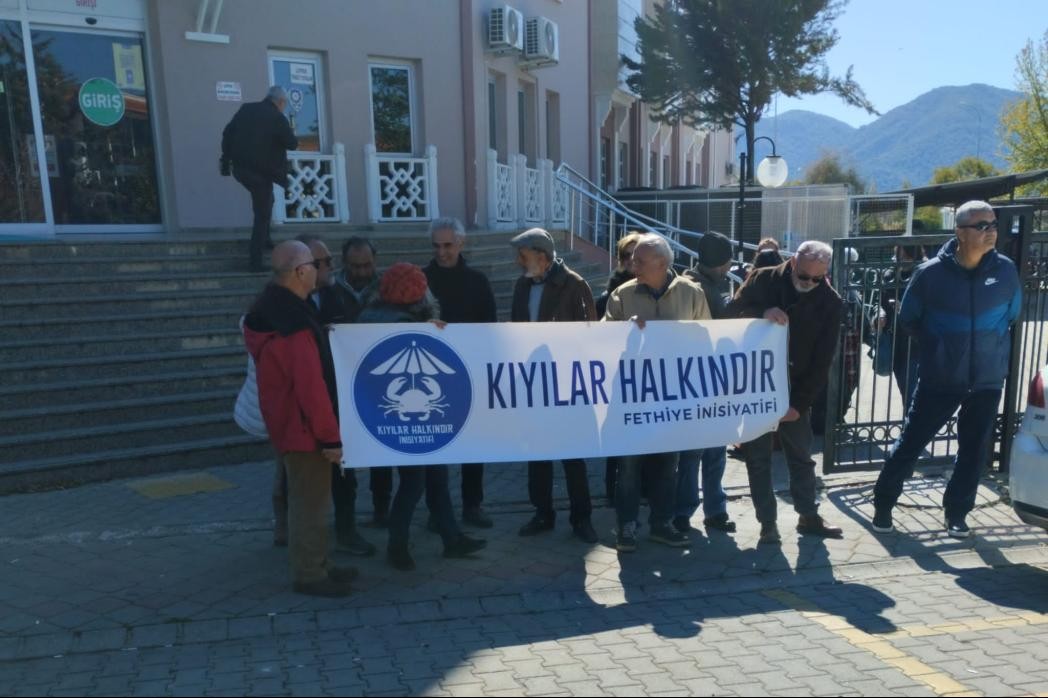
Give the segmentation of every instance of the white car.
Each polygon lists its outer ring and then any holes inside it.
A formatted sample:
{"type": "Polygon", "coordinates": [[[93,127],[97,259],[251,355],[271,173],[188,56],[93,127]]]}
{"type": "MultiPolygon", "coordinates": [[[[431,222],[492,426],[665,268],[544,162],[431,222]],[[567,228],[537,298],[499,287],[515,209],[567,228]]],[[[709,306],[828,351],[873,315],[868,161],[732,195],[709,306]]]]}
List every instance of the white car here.
{"type": "Polygon", "coordinates": [[[1048,365],[1034,377],[1029,386],[1028,403],[1020,430],[1013,443],[1010,458],[1010,493],[1014,510],[1023,522],[1048,529],[1048,408],[1046,404],[1045,388],[1048,384],[1048,365]]]}

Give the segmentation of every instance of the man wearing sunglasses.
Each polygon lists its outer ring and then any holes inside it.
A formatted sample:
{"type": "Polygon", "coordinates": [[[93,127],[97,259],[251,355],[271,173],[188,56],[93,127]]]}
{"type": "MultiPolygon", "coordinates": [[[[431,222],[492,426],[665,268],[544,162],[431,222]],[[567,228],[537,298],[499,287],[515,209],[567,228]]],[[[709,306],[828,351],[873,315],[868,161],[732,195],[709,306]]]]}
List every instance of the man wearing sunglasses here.
{"type": "Polygon", "coordinates": [[[996,251],[997,223],[994,209],[984,201],[969,201],[956,210],[956,238],[944,245],[937,256],[916,268],[905,294],[896,320],[919,345],[920,377],[901,434],[885,463],[874,490],[875,511],[872,527],[877,533],[889,533],[894,529],[892,511],[921,452],[945,423],[959,410],[957,425],[958,448],[953,472],[942,499],[947,535],[964,539],[971,534],[965,517],[974,507],[981,469],[988,457],[1004,379],[1007,374],[1010,352],[1009,329],[1018,317],[1022,292],[1014,263],[996,251]]]}
{"type": "Polygon", "coordinates": [[[341,597],[351,594],[350,582],[356,575],[355,569],[335,567],[328,559],[327,513],[331,494],[331,466],[342,461],[342,448],[336,410],[334,369],[326,330],[319,322],[307,299],[315,288],[318,266],[307,244],[292,240],[277,245],[272,254],[273,278],[252,305],[244,321],[245,345],[256,363],[259,401],[266,428],[274,448],[281,454],[288,482],[289,530],[288,546],[293,588],[297,593],[328,597],[341,597]]]}
{"type": "MultiPolygon", "coordinates": [[[[728,317],[762,318],[789,327],[788,355],[790,386],[790,407],[777,428],[789,471],[790,492],[799,518],[796,530],[803,535],[842,538],[842,529],[828,525],[817,512],[815,463],[811,456],[812,433],[810,413],[812,405],[825,384],[836,349],[843,310],[842,299],[827,281],[833,249],[819,240],[803,242],[793,257],[778,266],[757,269],[749,276],[728,307],[728,317]]],[[[760,544],[777,544],[782,541],[777,526],[777,505],[772,479],[772,434],[768,433],[742,445],[756,517],[761,524],[760,544]]]]}

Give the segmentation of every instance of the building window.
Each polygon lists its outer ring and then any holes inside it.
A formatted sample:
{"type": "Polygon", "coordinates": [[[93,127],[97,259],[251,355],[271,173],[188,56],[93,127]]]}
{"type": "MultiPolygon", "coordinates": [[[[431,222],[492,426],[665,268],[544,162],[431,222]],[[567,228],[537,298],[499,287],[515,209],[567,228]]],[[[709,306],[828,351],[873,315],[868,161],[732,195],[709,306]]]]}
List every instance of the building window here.
{"type": "Polygon", "coordinates": [[[553,162],[556,167],[561,161],[560,106],[558,93],[547,91],[546,104],[546,144],[545,157],[553,162]]]}
{"type": "Polygon", "coordinates": [[[414,99],[414,79],[411,65],[380,64],[372,62],[369,66],[371,93],[371,101],[374,142],[377,151],[384,153],[413,154],[415,150],[413,113],[414,99]]]}
{"type": "Polygon", "coordinates": [[[655,188],[659,188],[658,175],[658,153],[654,151],[650,152],[649,167],[649,186],[655,188]]]}
{"type": "MultiPolygon", "coordinates": [[[[50,138],[54,137],[55,166],[53,172],[48,154],[50,185],[55,224],[62,225],[120,224],[152,224],[161,222],[151,112],[156,106],[150,103],[144,60],[145,49],[142,37],[44,29],[31,29],[31,44],[35,61],[45,147],[51,148],[50,138]]],[[[8,103],[17,93],[6,95],[8,103]]]]}
{"type": "Polygon", "coordinates": [[[520,89],[517,94],[518,139],[517,148],[517,153],[524,153],[525,149],[527,130],[526,98],[524,90],[520,89]]]}
{"type": "Polygon", "coordinates": [[[621,189],[628,186],[629,150],[629,144],[621,141],[618,148],[618,177],[617,188],[621,189]]]}
{"type": "Polygon", "coordinates": [[[669,155],[663,156],[662,181],[662,188],[668,188],[673,185],[671,166],[671,159],[669,155]]]}
{"type": "Polygon", "coordinates": [[[493,150],[498,150],[497,137],[497,128],[498,122],[497,115],[496,84],[494,80],[489,80],[487,85],[488,87],[488,120],[489,142],[489,148],[493,150]]]}
{"type": "Polygon", "coordinates": [[[321,77],[321,57],[314,54],[295,54],[271,53],[269,57],[269,72],[270,84],[283,87],[288,96],[286,115],[298,140],[298,151],[320,152],[324,146],[324,113],[323,98],[319,86],[323,84],[321,77]]]}

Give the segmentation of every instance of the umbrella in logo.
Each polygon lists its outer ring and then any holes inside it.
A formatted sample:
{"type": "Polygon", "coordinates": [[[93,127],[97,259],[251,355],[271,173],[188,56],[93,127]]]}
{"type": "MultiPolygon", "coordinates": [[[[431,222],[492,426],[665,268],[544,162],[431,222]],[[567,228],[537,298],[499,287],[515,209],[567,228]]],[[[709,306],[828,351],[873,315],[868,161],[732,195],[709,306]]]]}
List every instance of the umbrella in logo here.
{"type": "Polygon", "coordinates": [[[408,421],[411,415],[416,415],[419,421],[427,421],[434,410],[444,416],[443,408],[449,406],[442,402],[443,390],[437,381],[430,377],[442,374],[451,375],[456,371],[439,359],[426,349],[418,346],[416,341],[412,341],[411,346],[401,350],[392,357],[370,371],[370,375],[396,375],[387,388],[384,401],[378,406],[385,410],[386,415],[395,412],[402,421],[408,421]],[[407,379],[403,377],[404,373],[410,376],[411,388],[404,390],[407,379]],[[416,377],[420,374],[421,388],[416,387],[416,377]]]}

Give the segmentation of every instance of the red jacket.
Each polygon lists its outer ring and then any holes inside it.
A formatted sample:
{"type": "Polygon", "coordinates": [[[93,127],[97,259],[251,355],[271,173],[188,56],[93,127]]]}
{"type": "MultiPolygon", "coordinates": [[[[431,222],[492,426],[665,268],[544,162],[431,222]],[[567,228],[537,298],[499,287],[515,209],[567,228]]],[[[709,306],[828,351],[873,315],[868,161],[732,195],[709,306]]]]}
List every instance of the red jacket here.
{"type": "Polygon", "coordinates": [[[260,408],[272,443],[279,452],[315,452],[325,448],[341,448],[339,426],[329,393],[317,332],[324,332],[315,320],[308,305],[288,290],[271,284],[263,292],[245,319],[244,328],[245,345],[256,362],[260,408]]]}

